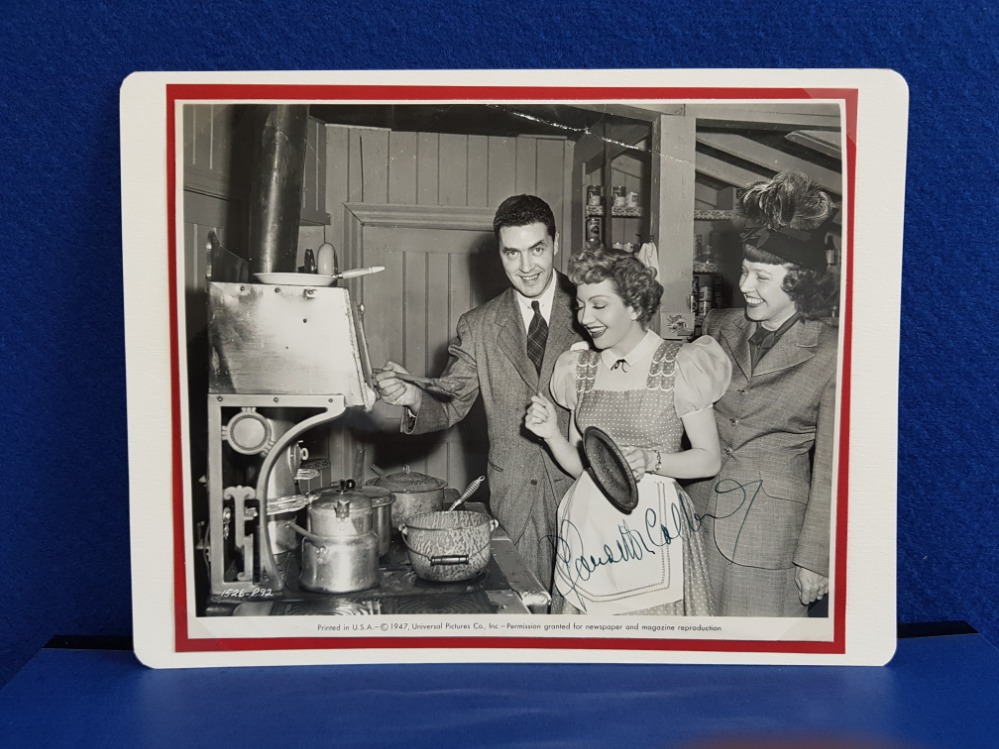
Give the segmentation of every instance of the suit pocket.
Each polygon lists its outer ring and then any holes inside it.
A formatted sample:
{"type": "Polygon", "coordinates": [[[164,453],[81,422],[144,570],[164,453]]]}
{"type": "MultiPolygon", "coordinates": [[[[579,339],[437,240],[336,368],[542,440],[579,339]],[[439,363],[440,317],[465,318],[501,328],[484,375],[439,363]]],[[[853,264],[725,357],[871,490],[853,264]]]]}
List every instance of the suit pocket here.
{"type": "Polygon", "coordinates": [[[767,569],[786,569],[790,567],[803,520],[807,499],[807,483],[803,493],[794,489],[803,487],[801,483],[784,476],[769,476],[764,473],[755,473],[760,478],[752,480],[735,480],[728,478],[716,482],[714,489],[716,493],[715,520],[713,524],[715,544],[724,556],[737,564],[767,569]],[[791,496],[774,496],[784,493],[791,496]]]}
{"type": "Polygon", "coordinates": [[[772,500],[782,500],[802,504],[807,504],[809,496],[809,484],[807,471],[799,472],[803,475],[795,475],[795,473],[785,471],[777,474],[761,473],[760,494],[772,500]]]}
{"type": "Polygon", "coordinates": [[[490,469],[498,472],[502,472],[505,470],[490,459],[488,465],[490,469]]]}

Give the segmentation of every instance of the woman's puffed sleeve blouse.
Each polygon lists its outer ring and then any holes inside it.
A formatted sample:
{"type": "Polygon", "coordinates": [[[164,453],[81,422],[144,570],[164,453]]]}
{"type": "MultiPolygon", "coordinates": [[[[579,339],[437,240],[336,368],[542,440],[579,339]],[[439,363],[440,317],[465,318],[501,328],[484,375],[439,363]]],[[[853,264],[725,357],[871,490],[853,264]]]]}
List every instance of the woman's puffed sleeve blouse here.
{"type": "Polygon", "coordinates": [[[570,410],[575,410],[578,400],[575,375],[578,361],[583,348],[574,348],[562,353],[556,361],[550,383],[550,393],[555,402],[561,406],[570,410]]]}
{"type": "Polygon", "coordinates": [[[682,418],[712,405],[723,396],[730,384],[732,371],[731,363],[728,357],[717,342],[709,336],[705,335],[693,342],[682,346],[676,357],[676,369],[674,385],[674,406],[678,417],[682,418]]]}

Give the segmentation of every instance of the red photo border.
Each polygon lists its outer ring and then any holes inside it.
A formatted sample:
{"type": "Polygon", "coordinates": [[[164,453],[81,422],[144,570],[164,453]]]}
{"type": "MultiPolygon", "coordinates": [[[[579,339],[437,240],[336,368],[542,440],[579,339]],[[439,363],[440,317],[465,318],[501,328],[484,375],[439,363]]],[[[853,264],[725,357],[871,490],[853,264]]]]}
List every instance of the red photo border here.
{"type": "Polygon", "coordinates": [[[846,569],[853,290],[853,243],[858,89],[845,88],[627,87],[588,87],[367,85],[167,84],[166,91],[167,232],[169,269],[171,388],[175,645],[177,652],[197,652],[424,648],[429,649],[522,649],[740,652],[840,655],[846,653],[846,569]],[[568,638],[550,634],[543,637],[357,637],[337,639],[312,637],[191,638],[188,631],[187,551],[185,547],[184,488],[181,430],[181,404],[177,294],[177,183],[175,106],[178,100],[309,101],[402,101],[414,103],[434,101],[527,101],[732,100],[769,100],[841,100],[845,109],[847,204],[844,250],[847,256],[844,303],[840,320],[844,330],[839,408],[840,422],[837,517],[835,526],[836,558],[836,594],[833,609],[833,639],[827,642],[799,641],[712,640],[603,638],[568,638]]]}

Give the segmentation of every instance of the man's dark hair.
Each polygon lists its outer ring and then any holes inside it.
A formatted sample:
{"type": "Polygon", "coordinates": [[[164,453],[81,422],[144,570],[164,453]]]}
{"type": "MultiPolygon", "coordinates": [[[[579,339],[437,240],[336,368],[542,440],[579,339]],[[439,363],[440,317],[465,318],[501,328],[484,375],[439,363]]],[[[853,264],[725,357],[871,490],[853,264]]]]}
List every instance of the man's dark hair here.
{"type": "Polygon", "coordinates": [[[536,223],[543,223],[553,241],[556,235],[556,229],[554,215],[549,205],[543,200],[536,196],[523,194],[509,197],[501,203],[496,212],[493,222],[494,233],[498,242],[500,230],[505,227],[517,227],[526,226],[536,223]]]}

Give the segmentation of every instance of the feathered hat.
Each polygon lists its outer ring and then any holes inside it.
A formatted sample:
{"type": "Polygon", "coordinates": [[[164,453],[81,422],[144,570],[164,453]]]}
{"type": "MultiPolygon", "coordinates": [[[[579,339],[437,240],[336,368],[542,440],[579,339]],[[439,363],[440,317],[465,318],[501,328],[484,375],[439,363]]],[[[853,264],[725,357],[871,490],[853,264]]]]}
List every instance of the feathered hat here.
{"type": "Polygon", "coordinates": [[[743,244],[752,246],[800,266],[820,272],[826,270],[825,238],[837,208],[831,197],[802,172],[787,171],[779,173],[769,180],[757,182],[739,194],[737,209],[746,224],[741,236],[743,244]]]}

